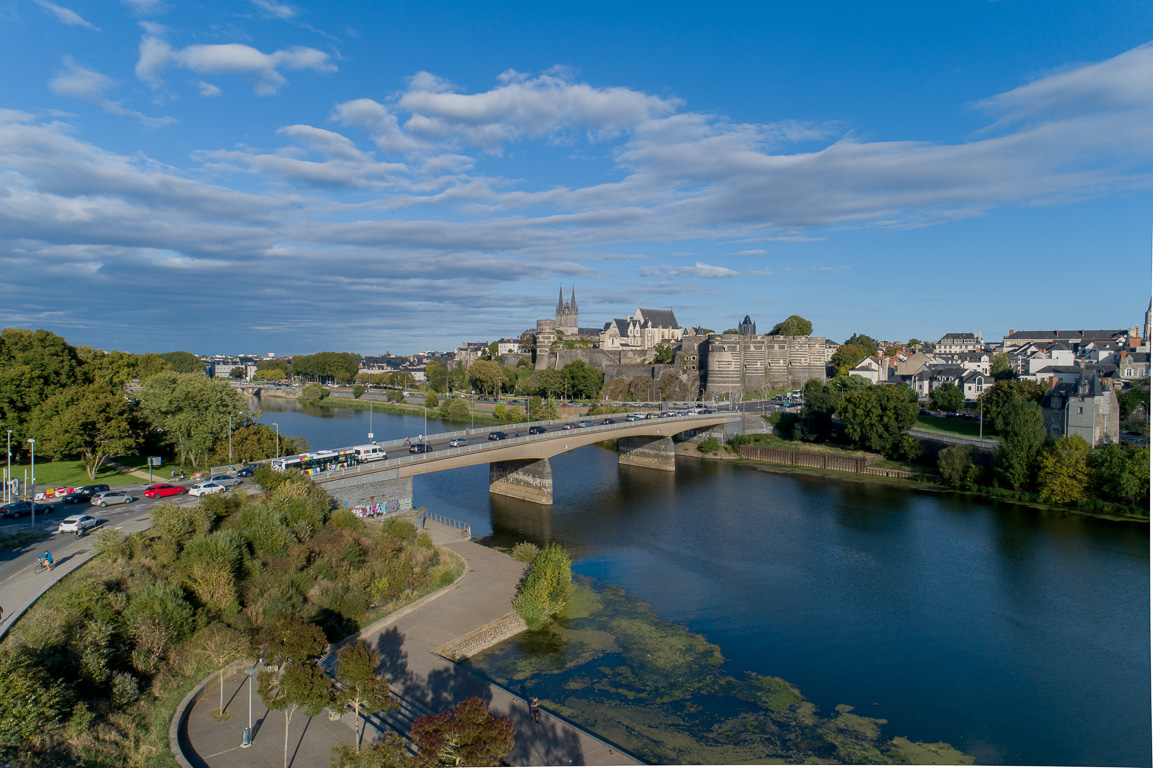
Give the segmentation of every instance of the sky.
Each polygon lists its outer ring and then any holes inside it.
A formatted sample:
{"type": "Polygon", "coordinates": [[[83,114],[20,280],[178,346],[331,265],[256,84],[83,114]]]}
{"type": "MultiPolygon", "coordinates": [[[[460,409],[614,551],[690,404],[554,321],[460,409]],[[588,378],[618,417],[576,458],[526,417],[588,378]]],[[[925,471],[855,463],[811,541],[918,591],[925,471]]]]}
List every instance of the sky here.
{"type": "Polygon", "coordinates": [[[598,326],[643,307],[673,308],[680,323],[723,331],[749,314],[762,332],[794,313],[812,321],[815,334],[840,341],[857,332],[888,340],[935,339],[948,332],[981,332],[988,341],[1021,329],[1119,328],[1142,325],[1153,282],[1153,7],[1147,0],[870,3],[372,2],[0,0],[0,327],[47,328],[75,344],[137,352],[303,354],[326,350],[404,354],[517,335],[554,314],[558,290],[576,291],[582,326],[598,326]]]}

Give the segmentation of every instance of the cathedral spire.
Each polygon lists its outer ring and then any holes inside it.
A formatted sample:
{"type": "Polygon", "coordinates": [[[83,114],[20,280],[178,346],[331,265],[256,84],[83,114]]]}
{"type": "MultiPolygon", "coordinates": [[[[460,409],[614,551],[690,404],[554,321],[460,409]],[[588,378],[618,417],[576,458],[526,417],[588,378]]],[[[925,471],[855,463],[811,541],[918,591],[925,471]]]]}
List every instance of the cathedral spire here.
{"type": "Polygon", "coordinates": [[[572,289],[570,307],[571,310],[575,312],[577,309],[577,302],[575,296],[575,284],[572,289]]]}
{"type": "Polygon", "coordinates": [[[558,288],[558,298],[557,311],[560,312],[564,310],[563,295],[563,286],[558,288]]]}

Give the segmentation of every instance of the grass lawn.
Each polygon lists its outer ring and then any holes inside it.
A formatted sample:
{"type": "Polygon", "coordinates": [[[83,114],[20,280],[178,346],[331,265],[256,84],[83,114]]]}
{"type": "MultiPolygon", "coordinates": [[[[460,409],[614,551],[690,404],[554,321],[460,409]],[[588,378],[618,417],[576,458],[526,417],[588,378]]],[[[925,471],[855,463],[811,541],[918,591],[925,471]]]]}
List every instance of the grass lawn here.
{"type": "MultiPolygon", "coordinates": [[[[37,485],[41,490],[46,486],[62,487],[81,486],[96,482],[111,485],[125,485],[142,482],[139,478],[122,473],[106,464],[98,471],[96,481],[90,480],[80,459],[67,461],[37,461],[35,466],[37,485]]],[[[30,465],[14,465],[12,467],[12,476],[23,481],[26,471],[31,469],[30,465]]]]}
{"type": "MultiPolygon", "coordinates": [[[[915,426],[923,429],[947,432],[978,438],[980,430],[980,422],[968,420],[927,415],[918,415],[915,426]]],[[[984,437],[991,437],[990,430],[986,428],[984,437]]]]}

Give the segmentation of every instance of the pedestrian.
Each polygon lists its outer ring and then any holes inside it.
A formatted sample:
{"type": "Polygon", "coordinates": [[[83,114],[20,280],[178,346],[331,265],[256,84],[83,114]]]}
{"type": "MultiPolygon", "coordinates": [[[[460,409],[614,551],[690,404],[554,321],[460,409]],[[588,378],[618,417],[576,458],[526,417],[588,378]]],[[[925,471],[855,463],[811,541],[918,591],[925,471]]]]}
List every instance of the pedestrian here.
{"type": "Polygon", "coordinates": [[[4,607],[0,606],[0,623],[4,622],[3,621],[3,608],[4,607]]]}
{"type": "Polygon", "coordinates": [[[535,723],[540,723],[539,701],[539,697],[533,696],[530,701],[530,710],[531,720],[535,723]]]}

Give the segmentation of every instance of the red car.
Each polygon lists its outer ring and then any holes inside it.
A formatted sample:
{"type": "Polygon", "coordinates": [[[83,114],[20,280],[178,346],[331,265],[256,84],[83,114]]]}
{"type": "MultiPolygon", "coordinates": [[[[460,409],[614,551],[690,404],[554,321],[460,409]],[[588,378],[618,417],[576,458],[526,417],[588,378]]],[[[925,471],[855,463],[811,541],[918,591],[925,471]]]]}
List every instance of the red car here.
{"type": "Polygon", "coordinates": [[[187,489],[169,484],[156,484],[146,488],[143,492],[143,496],[150,498],[164,497],[168,496],[186,494],[187,489]]]}

